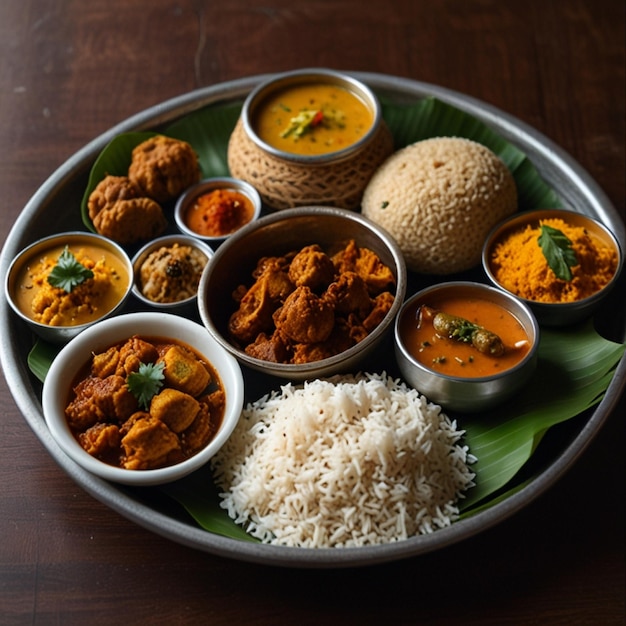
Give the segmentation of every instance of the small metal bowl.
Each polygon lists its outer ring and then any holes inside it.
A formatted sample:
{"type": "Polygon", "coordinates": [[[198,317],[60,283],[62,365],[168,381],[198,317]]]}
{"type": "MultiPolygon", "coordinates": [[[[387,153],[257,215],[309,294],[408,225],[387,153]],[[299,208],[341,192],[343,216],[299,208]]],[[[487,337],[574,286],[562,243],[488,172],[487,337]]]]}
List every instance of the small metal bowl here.
{"type": "Polygon", "coordinates": [[[524,301],[531,309],[541,325],[553,327],[576,324],[591,316],[600,306],[617,282],[623,267],[623,254],[616,236],[599,221],[583,214],[563,209],[548,209],[525,212],[515,215],[505,220],[495,227],[488,236],[483,247],[482,260],[483,269],[493,285],[508,292],[524,301]],[[507,236],[528,226],[538,227],[542,220],[555,218],[561,219],[570,225],[585,228],[589,234],[604,245],[614,249],[617,254],[617,268],[611,280],[599,291],[585,298],[576,301],[555,303],[526,299],[501,284],[495,276],[492,264],[492,256],[495,246],[507,236]]]}
{"type": "MultiPolygon", "coordinates": [[[[134,275],[132,290],[133,296],[143,304],[151,308],[165,312],[180,314],[197,311],[197,285],[194,295],[180,300],[169,302],[156,301],[146,296],[142,290],[141,268],[149,255],[161,248],[168,248],[175,245],[192,247],[203,255],[208,263],[214,254],[213,248],[194,237],[183,235],[169,235],[155,239],[142,247],[135,255],[132,260],[134,275]]],[[[200,277],[202,272],[198,273],[198,285],[200,277]]]]}
{"type": "Polygon", "coordinates": [[[201,320],[213,337],[245,366],[276,377],[298,381],[353,371],[380,342],[390,329],[403,301],[406,289],[406,269],[403,257],[395,241],[387,232],[357,213],[343,209],[322,207],[301,207],[270,214],[245,227],[230,238],[218,249],[202,276],[198,293],[198,303],[201,320]],[[358,246],[372,250],[392,271],[396,280],[395,298],[391,308],[378,326],[360,342],[340,354],[317,361],[304,364],[275,363],[251,357],[230,341],[227,328],[229,317],[236,308],[231,295],[238,285],[250,283],[252,271],[261,257],[281,255],[315,243],[326,249],[345,245],[352,238],[358,246]]]}
{"type": "Polygon", "coordinates": [[[466,412],[475,412],[491,408],[505,401],[522,388],[529,380],[536,368],[539,337],[539,328],[536,320],[530,309],[518,299],[494,287],[480,283],[459,281],[439,284],[423,289],[406,300],[395,321],[394,336],[396,361],[402,375],[406,381],[431,401],[451,411],[466,412]],[[458,298],[476,298],[493,302],[508,310],[521,324],[530,343],[530,348],[522,360],[511,368],[503,370],[494,375],[478,377],[464,377],[447,375],[426,366],[413,356],[403,330],[403,321],[421,304],[426,304],[446,294],[452,294],[458,298]]]}
{"type": "MultiPolygon", "coordinates": [[[[252,204],[253,212],[247,224],[258,219],[262,208],[262,203],[260,195],[252,185],[245,181],[230,177],[218,177],[205,179],[187,189],[177,200],[174,211],[175,222],[182,233],[203,241],[210,245],[217,246],[237,231],[213,236],[204,235],[192,229],[186,219],[186,215],[200,196],[220,189],[237,192],[247,197],[252,204]]],[[[237,227],[238,231],[243,225],[237,227]]]]}
{"type": "Polygon", "coordinates": [[[331,70],[318,68],[312,68],[287,72],[265,81],[249,94],[244,103],[242,111],[242,120],[245,131],[255,144],[269,154],[284,160],[312,165],[332,161],[339,161],[359,151],[372,140],[377,131],[382,119],[382,111],[378,100],[371,89],[360,81],[346,74],[331,70]],[[371,126],[358,141],[337,150],[311,155],[303,155],[277,148],[265,141],[259,136],[256,121],[257,112],[269,97],[286,88],[306,86],[321,83],[335,85],[351,93],[364,103],[372,118],[371,126]]]}
{"type": "Polygon", "coordinates": [[[44,381],[42,396],[42,406],[44,418],[52,436],[63,451],[82,468],[106,480],[133,486],[151,486],[175,481],[202,467],[221,447],[232,433],[240,417],[244,399],[244,382],[240,366],[234,358],[211,338],[202,325],[179,316],[156,312],[140,312],[119,316],[95,324],[65,346],[54,359],[44,381]],[[171,338],[176,342],[182,342],[191,347],[211,364],[220,378],[225,395],[226,404],[223,418],[218,430],[206,446],[194,455],[179,463],[164,468],[141,470],[127,469],[108,464],[89,454],[79,443],[69,427],[65,414],[71,385],[92,354],[102,351],[137,334],[149,337],[171,338]]]}
{"type": "MultiPolygon", "coordinates": [[[[259,192],[265,205],[271,210],[283,210],[300,206],[322,205],[358,210],[364,189],[374,172],[393,151],[394,147],[391,133],[382,116],[381,106],[374,92],[362,82],[347,74],[325,68],[310,68],[291,71],[275,75],[258,85],[245,100],[240,117],[230,137],[227,156],[230,174],[253,184],[259,192]],[[340,147],[315,154],[300,154],[286,146],[277,147],[259,134],[258,113],[271,104],[270,99],[291,88],[306,89],[316,84],[337,87],[354,96],[366,106],[371,122],[360,136],[350,138],[340,147]]],[[[300,111],[288,112],[289,117],[297,117],[300,111]]],[[[316,146],[329,145],[320,140],[316,146]]]]}
{"type": "Polygon", "coordinates": [[[47,341],[57,344],[64,344],[96,322],[115,315],[124,307],[131,293],[133,281],[133,270],[130,258],[124,250],[116,243],[100,235],[77,231],[71,231],[46,237],[32,244],[20,252],[11,263],[5,279],[5,296],[13,310],[38,336],[47,341]],[[76,325],[53,326],[36,321],[30,317],[25,309],[19,306],[16,297],[17,292],[20,288],[20,282],[29,265],[35,263],[53,250],[67,246],[70,250],[79,248],[84,245],[94,246],[117,260],[120,271],[121,279],[125,281],[121,295],[115,305],[96,316],[89,322],[76,325]]]}

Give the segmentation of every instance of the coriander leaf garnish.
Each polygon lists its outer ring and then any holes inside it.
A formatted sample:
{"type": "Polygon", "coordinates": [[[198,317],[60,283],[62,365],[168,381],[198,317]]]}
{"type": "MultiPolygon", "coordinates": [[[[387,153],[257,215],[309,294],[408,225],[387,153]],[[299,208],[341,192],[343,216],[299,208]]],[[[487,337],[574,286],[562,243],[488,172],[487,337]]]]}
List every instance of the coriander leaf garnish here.
{"type": "Polygon", "coordinates": [[[127,384],[128,388],[137,400],[141,408],[147,410],[153,396],[157,394],[163,383],[164,376],[163,371],[164,367],[164,363],[141,363],[137,372],[130,373],[127,379],[127,384]]]}
{"type": "Polygon", "coordinates": [[[559,279],[567,281],[572,280],[572,275],[571,268],[577,265],[578,261],[570,239],[561,231],[552,227],[542,224],[540,227],[540,234],[537,240],[538,244],[541,248],[550,268],[559,279]]]}
{"type": "Polygon", "coordinates": [[[93,277],[93,272],[80,263],[70,251],[67,245],[57,260],[57,263],[48,276],[47,280],[50,285],[64,290],[65,292],[70,293],[76,286],[93,277]]]}

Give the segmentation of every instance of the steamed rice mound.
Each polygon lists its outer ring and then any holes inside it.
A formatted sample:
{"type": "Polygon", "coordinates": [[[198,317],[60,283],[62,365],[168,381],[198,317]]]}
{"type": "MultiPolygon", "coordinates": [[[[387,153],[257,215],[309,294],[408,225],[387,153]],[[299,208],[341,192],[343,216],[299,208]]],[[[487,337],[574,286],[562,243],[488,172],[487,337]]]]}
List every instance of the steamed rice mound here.
{"type": "Polygon", "coordinates": [[[460,442],[463,434],[438,406],[430,403],[416,391],[385,375],[367,374],[310,381],[299,387],[289,384],[247,406],[233,434],[211,462],[215,481],[221,492],[221,505],[236,523],[244,525],[249,534],[268,544],[309,548],[362,546],[394,542],[449,526],[458,516],[457,501],[473,483],[474,474],[467,465],[475,460],[460,442]]]}
{"type": "Polygon", "coordinates": [[[417,142],[395,152],[377,170],[365,190],[362,202],[362,213],[389,231],[403,252],[408,269],[418,273],[441,275],[465,271],[477,265],[480,261],[483,243],[494,225],[517,210],[517,191],[513,177],[503,162],[491,150],[471,140],[453,137],[438,137],[417,142]]]}

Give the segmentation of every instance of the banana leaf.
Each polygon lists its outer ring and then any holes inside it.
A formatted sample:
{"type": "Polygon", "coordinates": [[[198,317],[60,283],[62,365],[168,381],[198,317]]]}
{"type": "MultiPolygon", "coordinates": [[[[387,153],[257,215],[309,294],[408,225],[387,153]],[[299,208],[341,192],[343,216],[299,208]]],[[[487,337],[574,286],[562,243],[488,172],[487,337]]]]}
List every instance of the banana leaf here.
{"type": "MultiPolygon", "coordinates": [[[[546,433],[558,424],[582,415],[602,399],[626,346],[608,341],[599,335],[590,322],[581,327],[565,330],[545,329],[540,336],[538,372],[520,396],[499,409],[480,415],[458,415],[459,427],[466,431],[466,443],[477,460],[473,468],[476,473],[476,485],[460,503],[462,517],[473,515],[507,498],[532,480],[522,472],[530,464],[546,433]]],[[[468,138],[487,146],[503,160],[512,173],[517,185],[520,210],[562,206],[558,194],[545,183],[530,160],[518,149],[476,118],[434,98],[424,98],[408,104],[382,100],[383,116],[392,133],[397,149],[419,140],[437,136],[456,136],[468,138]]],[[[158,132],[188,141],[198,154],[203,177],[228,175],[227,158],[228,139],[240,114],[241,103],[214,104],[189,114],[158,132]]],[[[188,512],[199,526],[210,532],[241,540],[255,541],[230,519],[221,507],[208,465],[185,479],[160,489],[188,512]]],[[[87,208],[87,197],[105,174],[125,175],[129,166],[131,149],[155,133],[127,133],[116,138],[103,150],[92,169],[81,207],[83,223],[93,231],[87,208]]],[[[42,381],[57,350],[40,340],[36,342],[28,358],[29,368],[42,381]]]]}
{"type": "MultiPolygon", "coordinates": [[[[520,210],[535,208],[556,208],[562,206],[558,196],[542,179],[532,163],[523,152],[507,141],[475,117],[435,98],[428,97],[409,104],[399,104],[381,99],[383,117],[393,135],[395,147],[400,148],[416,141],[438,136],[456,136],[471,139],[488,147],[504,161],[515,179],[518,191],[518,203],[520,210]]],[[[188,114],[163,129],[163,134],[189,142],[197,152],[203,177],[228,176],[229,172],[227,162],[228,141],[241,111],[241,102],[211,105],[188,114]]],[[[87,203],[89,196],[97,184],[108,174],[122,176],[127,173],[133,147],[156,133],[125,133],[113,139],[104,149],[93,165],[81,205],[81,216],[86,227],[93,231],[94,227],[88,214],[87,203]]]]}
{"type": "MultiPolygon", "coordinates": [[[[522,393],[504,406],[481,415],[458,416],[459,427],[465,430],[465,443],[477,460],[472,466],[476,484],[460,503],[461,518],[466,517],[487,509],[520,490],[533,479],[521,476],[521,471],[529,461],[548,430],[561,423],[576,417],[600,402],[626,349],[626,345],[614,343],[603,338],[595,330],[591,321],[582,326],[565,330],[544,330],[540,340],[537,372],[522,393]]],[[[252,539],[219,508],[219,496],[213,484],[210,469],[206,467],[190,476],[162,489],[185,508],[201,527],[208,531],[234,538],[252,539]]]]}

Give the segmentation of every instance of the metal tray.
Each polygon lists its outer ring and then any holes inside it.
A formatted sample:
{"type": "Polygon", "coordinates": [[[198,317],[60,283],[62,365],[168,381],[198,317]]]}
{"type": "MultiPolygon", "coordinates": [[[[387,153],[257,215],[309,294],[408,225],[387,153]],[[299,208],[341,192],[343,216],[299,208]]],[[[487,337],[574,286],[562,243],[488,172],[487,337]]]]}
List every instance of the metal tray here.
{"type": "MultiPolygon", "coordinates": [[[[579,458],[615,407],[626,385],[626,360],[622,359],[604,398],[594,409],[558,428],[558,436],[553,438],[534,478],[520,491],[488,509],[433,533],[386,545],[340,549],[309,549],[278,547],[226,538],[201,529],[181,510],[143,492],[108,483],[84,471],[66,456],[53,440],[44,422],[40,400],[41,385],[28,369],[27,356],[32,346],[32,337],[11,312],[3,298],[0,304],[0,352],[3,371],[16,402],[28,424],[57,463],[90,495],[137,524],[179,543],[209,553],[239,560],[288,567],[315,568],[336,568],[369,565],[401,559],[435,551],[469,538],[493,526],[519,511],[552,486],[579,458]]],[[[0,272],[5,275],[11,260],[22,248],[38,238],[64,230],[83,229],[79,207],[92,164],[109,141],[122,132],[158,129],[193,111],[211,104],[243,100],[251,90],[271,75],[261,75],[207,87],[167,101],[129,118],[95,139],[64,163],[38,190],[20,214],[6,241],[0,257],[0,272]]],[[[372,73],[353,73],[379,92],[401,102],[433,96],[478,118],[520,149],[528,156],[547,183],[557,191],[565,207],[595,217],[612,229],[626,251],[624,223],[604,193],[589,175],[565,152],[543,135],[511,116],[485,103],[444,88],[407,79],[372,73]]],[[[609,338],[623,343],[626,336],[626,316],[623,298],[617,298],[619,310],[613,312],[609,338]]]]}

